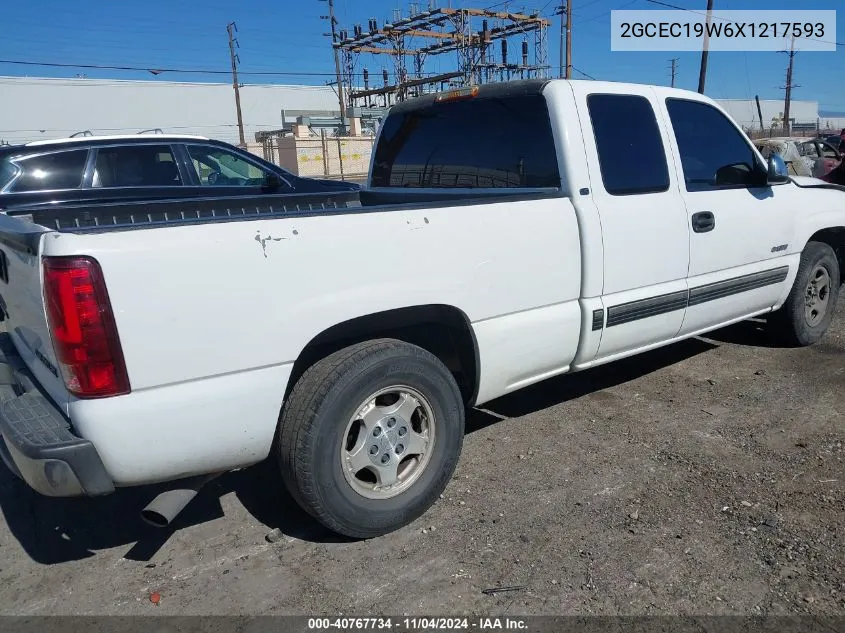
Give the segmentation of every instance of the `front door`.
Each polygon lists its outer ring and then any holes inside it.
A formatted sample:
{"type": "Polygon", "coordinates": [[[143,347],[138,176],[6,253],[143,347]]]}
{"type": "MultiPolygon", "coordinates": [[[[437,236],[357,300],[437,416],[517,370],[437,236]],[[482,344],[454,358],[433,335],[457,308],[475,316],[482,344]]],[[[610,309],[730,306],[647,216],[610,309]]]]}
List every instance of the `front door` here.
{"type": "Polygon", "coordinates": [[[270,193],[289,193],[293,191],[289,184],[278,178],[277,187],[268,187],[269,179],[275,177],[271,172],[240,156],[217,146],[200,144],[186,144],[188,168],[193,170],[191,175],[199,186],[198,191],[203,195],[248,196],[270,193]]]}
{"type": "Polygon", "coordinates": [[[684,335],[759,313],[773,306],[782,295],[792,265],[797,265],[797,257],[787,255],[794,232],[794,214],[800,210],[799,189],[790,184],[770,186],[766,184],[765,166],[745,134],[719,109],[707,103],[668,96],[661,104],[671,125],[673,152],[681,158],[677,170],[687,208],[690,231],[689,304],[680,334],[684,335]]]}
{"type": "Polygon", "coordinates": [[[684,205],[675,171],[668,168],[669,142],[665,127],[658,124],[656,95],[649,87],[616,86],[605,84],[598,90],[588,82],[572,84],[579,112],[585,113],[580,120],[590,172],[591,194],[600,214],[604,257],[603,303],[605,312],[603,330],[597,358],[605,360],[672,339],[681,327],[686,305],[686,278],[689,261],[689,236],[684,205]]]}

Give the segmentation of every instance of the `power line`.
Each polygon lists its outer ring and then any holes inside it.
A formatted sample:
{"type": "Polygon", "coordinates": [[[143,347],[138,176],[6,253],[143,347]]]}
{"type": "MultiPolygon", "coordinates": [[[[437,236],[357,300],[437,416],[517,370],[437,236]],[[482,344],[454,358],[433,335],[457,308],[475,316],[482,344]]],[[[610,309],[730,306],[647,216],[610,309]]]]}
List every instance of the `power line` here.
{"type": "Polygon", "coordinates": [[[580,74],[589,79],[594,80],[598,80],[597,78],[581,70],[576,67],[572,66],[573,69],[580,74]]]}
{"type": "MultiPolygon", "coordinates": [[[[0,64],[35,66],[59,68],[110,70],[148,72],[155,75],[166,73],[177,73],[219,75],[230,75],[232,70],[223,70],[188,68],[174,68],[150,66],[122,66],[116,65],[82,64],[20,60],[0,59],[0,64]]],[[[239,71],[239,75],[262,76],[300,76],[323,77],[335,77],[335,73],[298,71],[239,71]]],[[[436,73],[423,73],[430,76],[436,73]]],[[[352,73],[357,76],[363,73],[352,73]]]]}
{"type": "MultiPolygon", "coordinates": [[[[611,14],[613,10],[609,11],[606,11],[588,18],[580,20],[580,23],[592,22],[593,21],[604,17],[611,14]]],[[[616,9],[612,9],[614,10],[621,10],[636,3],[641,0],[631,0],[623,4],[616,9]]]]}

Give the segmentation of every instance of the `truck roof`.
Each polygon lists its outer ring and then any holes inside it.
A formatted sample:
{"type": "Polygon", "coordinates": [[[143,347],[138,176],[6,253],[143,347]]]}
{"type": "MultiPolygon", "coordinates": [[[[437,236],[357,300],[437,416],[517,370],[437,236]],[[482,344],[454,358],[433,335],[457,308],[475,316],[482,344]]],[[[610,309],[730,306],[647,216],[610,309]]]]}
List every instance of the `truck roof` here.
{"type": "MultiPolygon", "coordinates": [[[[549,83],[557,83],[588,84],[598,92],[609,87],[613,87],[617,89],[628,86],[641,89],[643,85],[647,85],[658,90],[661,95],[671,95],[681,98],[713,103],[712,99],[694,91],[676,88],[672,88],[651,84],[638,84],[630,82],[622,82],[602,81],[578,79],[574,80],[556,79],[544,79],[540,78],[483,84],[477,86],[476,97],[481,98],[493,98],[511,96],[541,94],[549,83]]],[[[443,100],[446,95],[453,93],[459,98],[461,93],[471,88],[466,87],[428,94],[400,102],[391,107],[390,112],[395,113],[405,112],[425,108],[439,100],[443,100]]]]}

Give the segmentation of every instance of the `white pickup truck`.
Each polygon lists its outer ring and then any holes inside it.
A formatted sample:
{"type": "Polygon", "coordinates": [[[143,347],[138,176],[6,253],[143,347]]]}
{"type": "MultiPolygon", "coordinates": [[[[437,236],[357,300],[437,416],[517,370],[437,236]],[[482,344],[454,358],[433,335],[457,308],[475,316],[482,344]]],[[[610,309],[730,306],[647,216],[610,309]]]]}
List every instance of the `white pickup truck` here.
{"type": "Polygon", "coordinates": [[[147,521],[167,525],[210,475],[278,459],[285,484],[298,503],[332,531],[367,538],[397,529],[424,513],[448,483],[461,453],[465,410],[549,377],[584,370],[764,313],[795,344],[810,345],[823,336],[833,314],[845,252],[845,188],[810,179],[789,178],[776,154],[766,163],[740,129],[713,101],[695,93],[659,87],[599,82],[527,81],[471,88],[422,97],[394,106],[379,131],[367,191],[318,200],[302,197],[185,200],[41,208],[0,216],[0,305],[6,324],[0,452],[9,467],[43,495],[98,495],[152,482],[174,483],[144,511],[147,521]]]}

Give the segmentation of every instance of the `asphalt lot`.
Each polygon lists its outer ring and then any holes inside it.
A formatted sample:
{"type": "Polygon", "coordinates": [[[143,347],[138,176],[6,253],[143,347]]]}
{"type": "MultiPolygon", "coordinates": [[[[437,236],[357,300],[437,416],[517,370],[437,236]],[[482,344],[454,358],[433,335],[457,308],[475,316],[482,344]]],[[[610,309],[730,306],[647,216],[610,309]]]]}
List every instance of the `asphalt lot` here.
{"type": "Polygon", "coordinates": [[[780,349],[754,321],[588,372],[554,379],[474,410],[458,472],[442,498],[421,520],[397,532],[371,541],[345,541],[325,532],[292,504],[272,463],[225,476],[208,486],[181,517],[175,530],[157,530],[142,525],[136,515],[154,493],[148,488],[97,500],[55,500],[36,496],[2,467],[0,474],[0,611],[4,614],[603,614],[845,614],[845,453],[845,303],[841,303],[833,328],[821,343],[809,349],[780,349]],[[525,586],[521,590],[490,596],[481,591],[500,586],[525,586]],[[285,534],[277,543],[266,542],[265,535],[276,527],[285,534]],[[162,597],[157,607],[149,599],[154,591],[162,597]]]}

